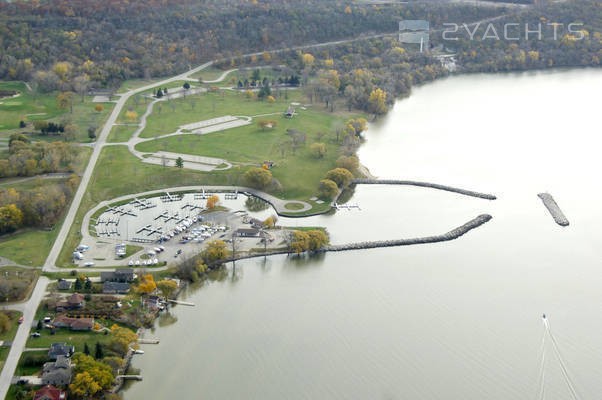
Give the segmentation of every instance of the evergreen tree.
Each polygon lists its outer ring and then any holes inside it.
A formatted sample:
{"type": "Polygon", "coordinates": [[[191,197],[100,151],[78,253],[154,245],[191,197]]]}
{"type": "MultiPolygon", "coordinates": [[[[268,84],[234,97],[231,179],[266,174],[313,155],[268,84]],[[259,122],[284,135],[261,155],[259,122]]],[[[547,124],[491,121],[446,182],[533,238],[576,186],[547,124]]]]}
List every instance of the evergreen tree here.
{"type": "Polygon", "coordinates": [[[82,285],[81,280],[76,278],[74,286],[75,291],[80,291],[82,287],[82,285]]]}
{"type": "Polygon", "coordinates": [[[86,278],[85,285],[85,289],[87,290],[91,290],[92,286],[92,284],[91,280],[87,277],[86,278]]]}
{"type": "Polygon", "coordinates": [[[101,359],[105,356],[104,355],[102,347],[99,342],[96,342],[95,349],[95,358],[97,359],[101,359]]]}
{"type": "Polygon", "coordinates": [[[88,345],[86,342],[84,345],[84,354],[88,355],[90,354],[90,350],[88,345]]]}

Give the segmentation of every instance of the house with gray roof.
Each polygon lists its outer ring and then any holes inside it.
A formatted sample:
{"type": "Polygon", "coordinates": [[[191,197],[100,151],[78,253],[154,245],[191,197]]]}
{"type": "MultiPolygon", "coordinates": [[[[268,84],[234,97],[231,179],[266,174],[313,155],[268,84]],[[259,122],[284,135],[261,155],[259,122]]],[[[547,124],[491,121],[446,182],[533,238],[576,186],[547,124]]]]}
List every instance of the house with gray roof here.
{"type": "Polygon", "coordinates": [[[107,282],[105,281],[116,282],[130,282],[134,280],[134,270],[130,268],[124,269],[117,269],[113,271],[101,272],[101,282],[107,282]]]}
{"type": "Polygon", "coordinates": [[[68,345],[65,343],[52,343],[50,349],[48,353],[48,357],[52,360],[57,360],[58,356],[63,356],[68,358],[75,352],[74,346],[68,345]]]}
{"type": "Polygon", "coordinates": [[[49,362],[45,363],[43,367],[42,382],[43,385],[66,385],[70,384],[71,380],[72,370],[72,366],[69,358],[60,355],[55,362],[49,362]]]}
{"type": "Polygon", "coordinates": [[[64,279],[59,279],[58,282],[57,286],[58,290],[69,290],[71,287],[71,282],[64,279]]]}
{"type": "Polygon", "coordinates": [[[129,292],[130,288],[129,284],[130,283],[105,281],[103,285],[103,293],[106,294],[125,294],[129,292]]]}

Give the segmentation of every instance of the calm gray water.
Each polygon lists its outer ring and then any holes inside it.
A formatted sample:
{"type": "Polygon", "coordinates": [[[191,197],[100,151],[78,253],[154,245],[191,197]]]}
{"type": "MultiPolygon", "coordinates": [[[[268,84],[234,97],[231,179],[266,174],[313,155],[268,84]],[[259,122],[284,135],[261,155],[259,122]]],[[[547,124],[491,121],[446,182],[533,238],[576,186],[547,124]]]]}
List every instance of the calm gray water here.
{"type": "Polygon", "coordinates": [[[508,75],[478,75],[455,77],[417,88],[409,99],[399,101],[385,119],[371,126],[359,156],[376,176],[431,181],[496,194],[499,200],[492,202],[429,189],[375,186],[358,187],[350,202],[361,205],[362,211],[343,211],[335,215],[291,220],[287,224],[327,226],[335,243],[372,239],[412,237],[446,232],[481,213],[491,213],[493,220],[456,241],[440,244],[351,252],[306,259],[280,257],[246,261],[183,295],[197,307],[177,307],[161,320],[152,335],[161,338],[160,346],[144,345],[145,355],[135,357],[134,367],[141,368],[145,381],[131,386],[125,393],[125,399],[503,399],[538,399],[541,386],[545,387],[545,399],[571,399],[549,336],[542,352],[544,332],[541,314],[546,313],[563,362],[580,399],[598,399],[602,390],[602,252],[600,192],[600,95],[602,91],[602,70],[580,70],[508,75]],[[549,190],[572,223],[566,229],[556,225],[536,195],[549,190]],[[539,375],[546,372],[543,386],[539,375]],[[547,361],[541,366],[543,352],[547,361]]]}

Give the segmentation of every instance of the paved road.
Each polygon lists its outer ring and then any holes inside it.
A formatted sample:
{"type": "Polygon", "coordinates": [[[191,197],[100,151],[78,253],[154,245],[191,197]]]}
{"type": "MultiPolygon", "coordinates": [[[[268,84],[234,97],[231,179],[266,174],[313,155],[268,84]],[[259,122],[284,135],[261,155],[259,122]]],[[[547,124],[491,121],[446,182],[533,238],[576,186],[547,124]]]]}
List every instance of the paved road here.
{"type": "Polygon", "coordinates": [[[82,177],[80,184],[71,204],[71,205],[43,268],[44,271],[59,271],[55,264],[71,227],[73,223],[78,209],[89,184],[93,171],[111,130],[127,100],[134,95],[160,85],[165,85],[174,81],[183,80],[189,75],[197,72],[211,65],[213,62],[211,61],[184,73],[170,78],[135,89],[129,91],[121,95],[100,133],[86,169],[82,177]]]}
{"type": "Polygon", "coordinates": [[[24,320],[18,329],[6,361],[0,375],[0,399],[4,399],[11,383],[12,378],[17,366],[18,361],[24,348],[29,335],[30,328],[36,311],[46,291],[47,286],[49,282],[48,278],[44,277],[40,277],[28,301],[19,305],[8,307],[12,309],[20,309],[23,313],[24,320]]]}

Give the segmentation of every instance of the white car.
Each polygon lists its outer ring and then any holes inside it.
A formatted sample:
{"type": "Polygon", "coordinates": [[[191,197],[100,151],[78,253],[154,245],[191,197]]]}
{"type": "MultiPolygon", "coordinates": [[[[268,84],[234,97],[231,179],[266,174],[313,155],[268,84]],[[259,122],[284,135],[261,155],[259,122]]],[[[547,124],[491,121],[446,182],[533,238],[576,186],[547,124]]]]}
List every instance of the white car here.
{"type": "Polygon", "coordinates": [[[86,262],[85,264],[84,262],[84,267],[93,267],[95,264],[92,262],[86,262]]]}

